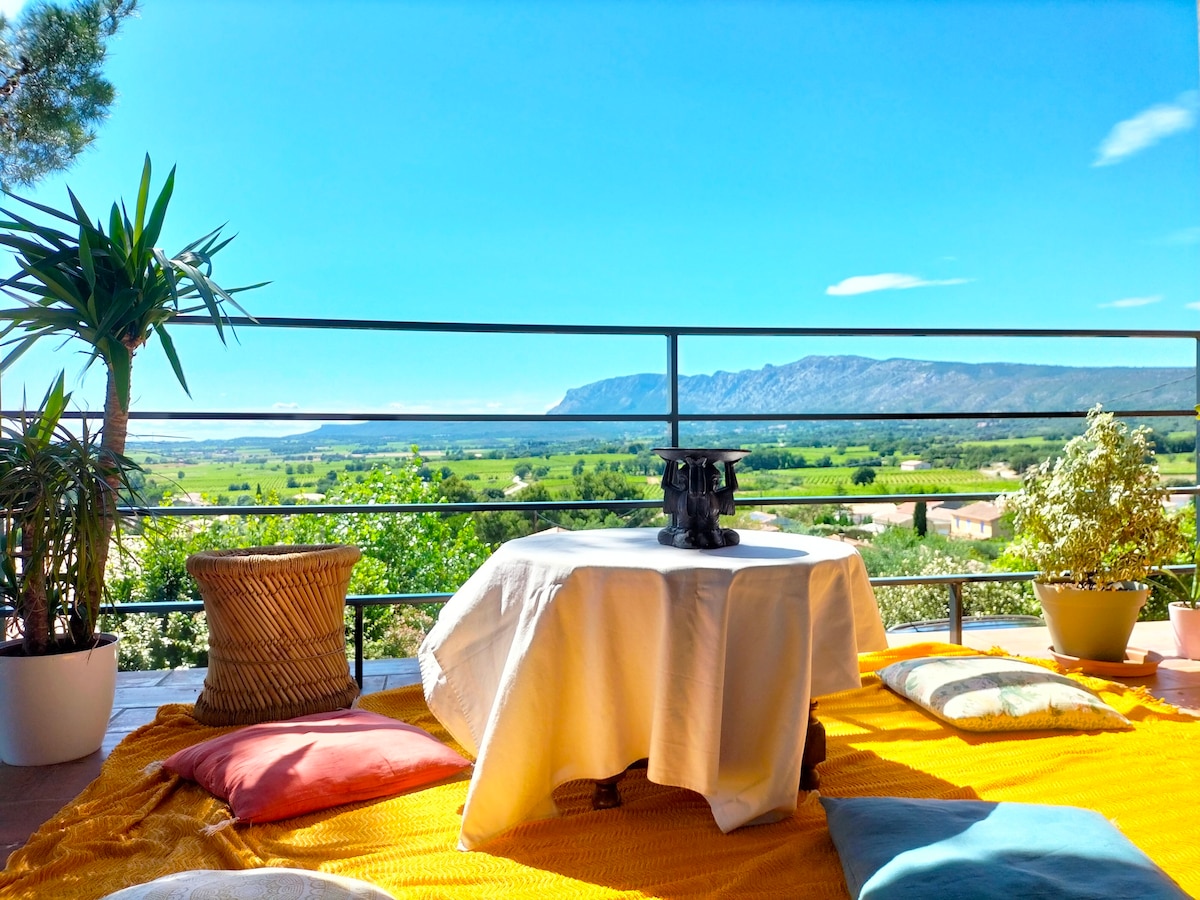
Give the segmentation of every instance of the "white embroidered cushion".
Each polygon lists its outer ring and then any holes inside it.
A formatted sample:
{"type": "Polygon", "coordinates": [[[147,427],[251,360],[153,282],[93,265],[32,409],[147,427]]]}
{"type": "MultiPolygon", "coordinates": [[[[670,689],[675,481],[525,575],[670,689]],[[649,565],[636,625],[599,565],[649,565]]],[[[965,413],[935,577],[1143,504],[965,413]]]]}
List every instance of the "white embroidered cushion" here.
{"type": "Polygon", "coordinates": [[[1004,657],[973,656],[969,657],[927,657],[897,662],[877,672],[886,686],[944,720],[964,730],[977,731],[1035,730],[1041,729],[1104,730],[1132,727],[1127,719],[1077,682],[1038,665],[1004,657]]]}

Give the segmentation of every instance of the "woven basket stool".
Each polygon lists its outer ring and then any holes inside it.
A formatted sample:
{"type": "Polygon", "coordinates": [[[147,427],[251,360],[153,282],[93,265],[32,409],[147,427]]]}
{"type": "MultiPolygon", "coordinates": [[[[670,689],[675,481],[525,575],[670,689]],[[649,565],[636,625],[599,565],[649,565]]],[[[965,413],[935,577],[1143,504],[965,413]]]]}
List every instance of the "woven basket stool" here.
{"type": "Polygon", "coordinates": [[[193,712],[200,723],[217,726],[253,724],[349,707],[360,691],[350,674],[346,654],[343,610],[352,568],[362,555],[357,547],[341,545],[287,545],[201,552],[189,556],[186,569],[199,585],[209,626],[209,669],[193,712]]]}

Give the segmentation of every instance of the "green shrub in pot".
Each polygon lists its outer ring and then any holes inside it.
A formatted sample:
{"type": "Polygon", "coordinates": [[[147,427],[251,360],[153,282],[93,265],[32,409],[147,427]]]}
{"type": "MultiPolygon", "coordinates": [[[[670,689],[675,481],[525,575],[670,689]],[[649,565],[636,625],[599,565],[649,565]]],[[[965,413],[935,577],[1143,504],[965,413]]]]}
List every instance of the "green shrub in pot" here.
{"type": "Polygon", "coordinates": [[[93,643],[104,590],[104,569],[109,533],[114,490],[132,491],[128,475],[139,468],[126,457],[103,448],[84,420],[76,433],[62,424],[61,417],[70,399],[60,374],[37,414],[23,416],[0,433],[0,508],[4,515],[0,538],[0,600],[15,608],[24,656],[36,656],[89,648],[93,643]]]}
{"type": "Polygon", "coordinates": [[[1178,517],[1165,508],[1147,428],[1131,428],[1097,406],[1088,413],[1088,430],[1067,443],[1061,456],[1028,470],[1019,490],[1004,497],[1005,507],[1013,516],[1015,538],[1010,552],[1039,573],[1034,585],[1050,628],[1055,651],[1086,659],[1121,661],[1133,624],[1150,591],[1145,583],[1152,572],[1184,549],[1186,542],[1178,517]],[[1056,620],[1059,612],[1070,615],[1070,623],[1056,620]],[[1086,633],[1075,636],[1076,624],[1086,633]]]}

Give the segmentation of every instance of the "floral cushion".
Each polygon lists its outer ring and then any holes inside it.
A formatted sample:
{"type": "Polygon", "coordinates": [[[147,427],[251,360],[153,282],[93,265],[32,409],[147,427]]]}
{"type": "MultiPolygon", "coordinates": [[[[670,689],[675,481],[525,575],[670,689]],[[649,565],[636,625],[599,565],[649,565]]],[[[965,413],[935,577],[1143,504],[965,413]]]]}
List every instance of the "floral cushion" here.
{"type": "Polygon", "coordinates": [[[1102,730],[1131,727],[1127,719],[1077,682],[1038,665],[1004,657],[976,656],[972,657],[927,657],[897,662],[877,672],[886,686],[944,720],[964,730],[979,731],[1032,730],[1039,729],[1102,730]]]}

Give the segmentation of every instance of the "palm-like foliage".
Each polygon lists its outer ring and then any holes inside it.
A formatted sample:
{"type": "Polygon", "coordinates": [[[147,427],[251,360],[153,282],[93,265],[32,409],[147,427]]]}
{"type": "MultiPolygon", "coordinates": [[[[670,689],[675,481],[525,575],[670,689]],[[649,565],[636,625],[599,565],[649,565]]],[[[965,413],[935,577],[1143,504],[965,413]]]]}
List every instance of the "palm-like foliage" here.
{"type": "MultiPolygon", "coordinates": [[[[0,208],[10,221],[0,222],[0,245],[13,251],[20,271],[0,282],[0,289],[21,305],[0,311],[0,345],[9,349],[0,364],[0,374],[40,339],[54,337],[80,340],[89,347],[85,369],[99,358],[108,370],[101,449],[115,459],[123,455],[126,443],[133,356],[155,334],[181,386],[190,393],[167,323],[178,314],[207,312],[223,343],[229,319],[228,306],[246,314],[231,294],[261,285],[225,290],[212,279],[212,258],[233,239],[221,237],[221,228],[206,234],[170,258],[157,246],[174,186],[174,167],[151,205],[150,200],[151,160],[146,156],[132,217],[123,202],[113,204],[106,229],[100,220],[93,221],[69,189],[70,211],[62,211],[4,192],[14,200],[51,218],[49,223],[36,222],[13,210],[0,208]]],[[[102,573],[113,525],[119,479],[116,472],[109,474],[108,511],[98,565],[102,573]]]]}
{"type": "Polygon", "coordinates": [[[78,436],[62,426],[59,420],[71,396],[64,393],[61,373],[35,417],[25,416],[0,434],[0,507],[5,511],[0,538],[0,599],[14,606],[22,625],[25,653],[38,656],[58,648],[81,649],[89,645],[94,632],[104,588],[103,576],[112,519],[109,511],[116,501],[111,481],[131,491],[128,474],[139,468],[123,456],[101,449],[85,422],[78,436]]]}
{"type": "MultiPolygon", "coordinates": [[[[152,161],[146,156],[133,217],[122,202],[112,204],[107,231],[98,219],[95,225],[69,188],[70,212],[59,211],[4,191],[13,199],[71,226],[72,233],[33,221],[9,209],[0,208],[13,221],[1,222],[0,243],[14,252],[21,271],[0,282],[0,288],[24,305],[0,311],[0,344],[15,345],[0,364],[2,372],[42,337],[59,336],[76,337],[92,347],[86,366],[101,358],[109,371],[110,386],[121,411],[128,411],[132,355],[156,333],[180,383],[188,391],[186,380],[166,324],[174,315],[208,311],[223,342],[227,304],[246,314],[231,294],[260,285],[225,290],[211,279],[212,258],[231,241],[217,229],[190,244],[172,258],[156,247],[174,186],[174,167],[148,213],[152,161]]],[[[111,424],[106,407],[106,444],[112,445],[111,424]]]]}

